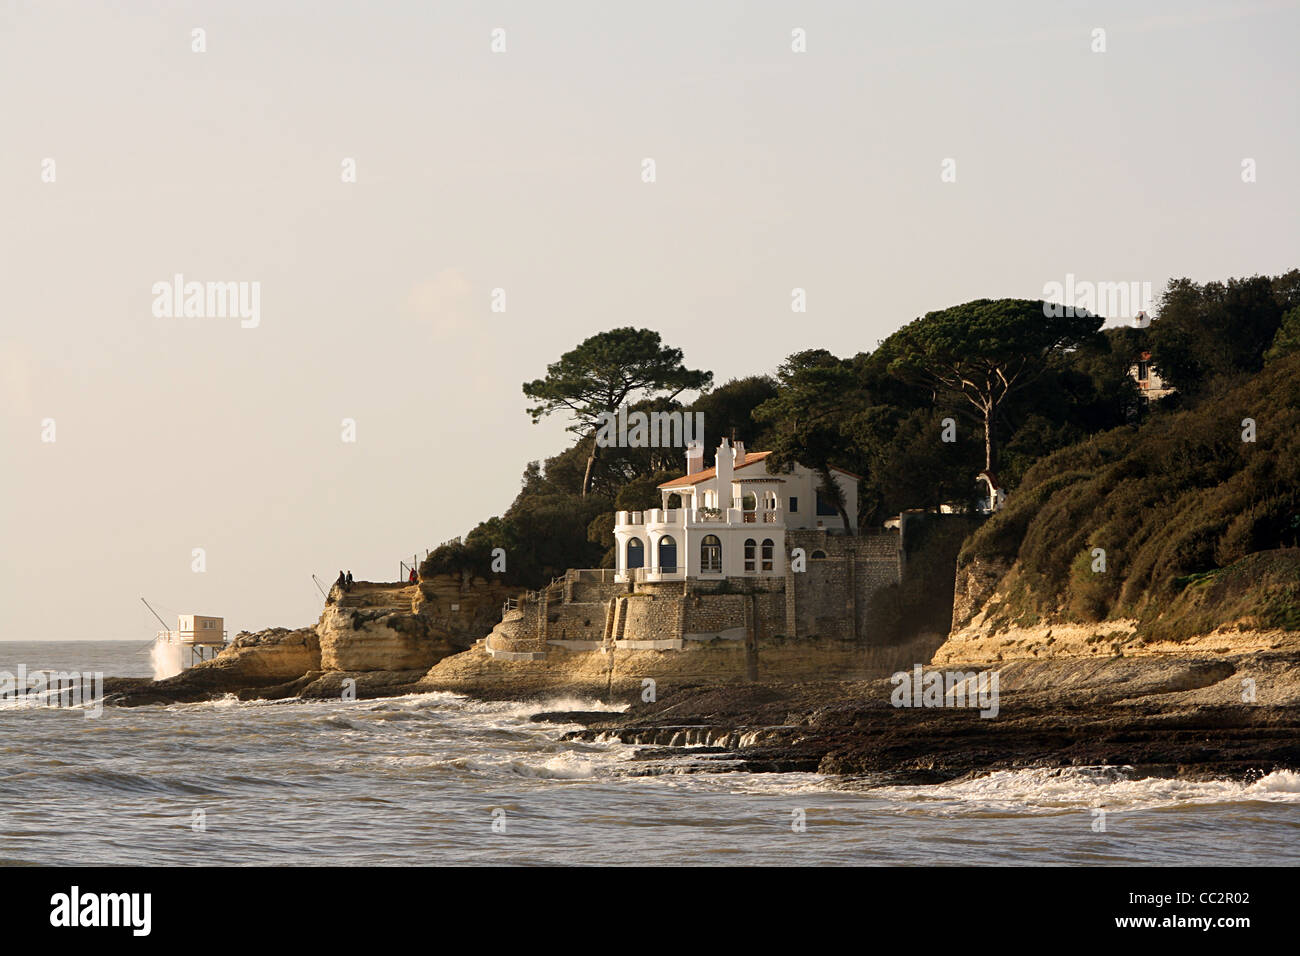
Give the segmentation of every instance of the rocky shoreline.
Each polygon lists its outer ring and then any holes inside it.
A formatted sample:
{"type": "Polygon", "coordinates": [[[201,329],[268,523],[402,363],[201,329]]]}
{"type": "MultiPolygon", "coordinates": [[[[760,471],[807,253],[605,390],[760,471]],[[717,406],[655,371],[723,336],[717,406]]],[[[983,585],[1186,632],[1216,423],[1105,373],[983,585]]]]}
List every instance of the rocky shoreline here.
{"type": "Polygon", "coordinates": [[[1019,628],[990,623],[959,601],[956,629],[949,635],[921,635],[906,643],[877,645],[761,636],[749,648],[725,639],[677,650],[625,649],[616,641],[595,650],[553,647],[542,660],[497,660],[481,639],[500,616],[501,587],[449,578],[412,585],[359,584],[346,594],[334,588],[319,622],[312,627],[243,633],[215,659],[167,679],[106,678],[105,704],[126,707],[198,702],[217,699],[361,700],[442,690],[478,699],[550,702],[583,700],[626,705],[626,711],[555,710],[534,719],[584,727],[561,732],[573,740],[615,739],[639,746],[638,760],[673,758],[676,769],[814,772],[928,782],[1008,769],[1125,766],[1144,774],[1240,778],[1300,768],[1300,633],[1237,626],[1178,643],[1141,639],[1133,621],[1087,626],[1044,622],[1019,628]],[[979,672],[997,676],[995,705],[942,695],[898,701],[891,675],[915,670],[914,680],[937,675],[948,682],[979,672]]]}
{"type": "Polygon", "coordinates": [[[1000,663],[996,714],[985,718],[977,706],[894,706],[896,685],[890,680],[739,685],[672,689],[653,703],[638,703],[616,719],[592,720],[576,737],[595,740],[606,734],[632,744],[719,747],[730,752],[738,769],[884,775],[916,782],[938,782],[977,772],[1032,768],[1127,766],[1142,774],[1240,778],[1300,768],[1300,649],[1285,641],[1278,649],[1221,656],[1201,654],[1134,657],[1026,659],[1000,663]]]}
{"type": "MultiPolygon", "coordinates": [[[[1001,663],[997,715],[983,718],[977,706],[895,706],[891,699],[896,686],[887,679],[844,681],[679,682],[661,685],[654,701],[643,702],[637,692],[624,687],[603,701],[628,704],[626,712],[564,710],[537,714],[535,720],[584,725],[565,738],[585,740],[615,739],[642,747],[638,760],[690,756],[686,769],[866,775],[893,781],[932,783],[995,770],[1123,765],[1143,775],[1248,778],[1281,769],[1300,770],[1300,649],[1288,643],[1273,650],[1216,655],[1027,659],[1001,663]],[[1243,688],[1249,685],[1256,700],[1243,701],[1243,688]]],[[[258,675],[232,657],[162,681],[134,678],[105,679],[106,704],[124,706],[193,702],[233,695],[241,700],[294,698],[309,700],[363,699],[447,690],[477,698],[549,701],[593,698],[591,685],[512,687],[493,680],[476,687],[440,685],[426,669],[350,672],[313,670],[286,682],[270,668],[258,675]]]]}
{"type": "Polygon", "coordinates": [[[745,685],[687,690],[615,718],[581,714],[562,715],[587,726],[567,737],[588,740],[613,738],[650,747],[638,756],[647,760],[688,753],[702,758],[697,769],[760,772],[816,772],[835,775],[868,775],[909,783],[936,783],[975,773],[1003,770],[1095,766],[1131,767],[1139,775],[1246,778],[1300,768],[1300,707],[1223,706],[1038,704],[1005,700],[999,717],[987,720],[971,709],[893,708],[877,685],[825,683],[813,685],[745,685]],[[711,767],[708,754],[726,757],[711,767]]]}

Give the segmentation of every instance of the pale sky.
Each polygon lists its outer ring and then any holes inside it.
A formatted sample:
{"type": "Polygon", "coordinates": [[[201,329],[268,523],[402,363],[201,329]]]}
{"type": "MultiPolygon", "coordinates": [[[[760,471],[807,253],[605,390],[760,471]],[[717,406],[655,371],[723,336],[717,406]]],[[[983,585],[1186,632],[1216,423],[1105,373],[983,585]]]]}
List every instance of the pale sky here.
{"type": "Polygon", "coordinates": [[[0,3],[0,640],[150,639],[156,627],[139,596],[170,610],[224,616],[229,631],[314,623],[322,603],[309,575],[394,579],[401,558],[437,545],[509,506],[526,463],[562,450],[564,422],[530,425],[519,385],[587,336],[615,326],[652,327],[718,380],[773,370],[788,353],[815,346],[851,356],[921,313],[980,297],[1039,297],[1048,281],[1151,281],[1278,273],[1300,265],[1300,5],[1295,2],[933,3],[730,2],[144,3],[0,3]],[[260,325],[243,329],[237,317],[155,318],[152,287],[180,272],[188,281],[260,282],[260,325]],[[794,287],[807,289],[807,314],[790,313],[794,287]],[[506,312],[490,311],[492,289],[506,290],[506,312]],[[341,182],[344,159],[356,160],[357,182],[341,182]],[[792,52],[792,30],[806,30],[806,53],[792,52]],[[342,419],[356,420],[356,442],[343,442],[342,419]],[[506,52],[491,52],[493,29],[504,29],[506,52]],[[193,29],[205,30],[206,52],[192,52],[193,29]],[[643,159],[655,160],[656,182],[642,182],[643,159]],[[944,160],[955,159],[956,182],[940,180],[944,160]],[[194,548],[205,549],[206,571],[192,572],[194,548]],[[1244,159],[1255,161],[1256,182],[1242,182],[1244,159]]]}

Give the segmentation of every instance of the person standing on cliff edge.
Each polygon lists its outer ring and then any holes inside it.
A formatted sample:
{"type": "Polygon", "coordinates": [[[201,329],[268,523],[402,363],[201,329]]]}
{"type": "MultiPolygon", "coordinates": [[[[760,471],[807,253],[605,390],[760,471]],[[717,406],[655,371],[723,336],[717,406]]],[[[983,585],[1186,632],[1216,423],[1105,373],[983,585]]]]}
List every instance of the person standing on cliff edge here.
{"type": "Polygon", "coordinates": [[[341,591],[346,590],[346,578],[344,573],[341,569],[335,584],[341,591]]]}
{"type": "Polygon", "coordinates": [[[346,585],[345,589],[350,591],[353,586],[354,581],[352,572],[349,570],[346,577],[346,585]]]}

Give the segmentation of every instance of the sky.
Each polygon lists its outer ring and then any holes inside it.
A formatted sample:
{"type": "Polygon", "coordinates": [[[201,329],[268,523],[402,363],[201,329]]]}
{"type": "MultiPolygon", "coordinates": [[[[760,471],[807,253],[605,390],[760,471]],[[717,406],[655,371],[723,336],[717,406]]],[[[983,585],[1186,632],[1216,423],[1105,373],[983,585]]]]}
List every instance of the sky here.
{"type": "Polygon", "coordinates": [[[787,354],[812,347],[852,356],[919,315],[978,297],[1041,297],[1047,282],[1151,282],[1279,273],[1300,266],[1300,2],[933,3],[779,2],[400,2],[0,3],[0,640],[150,639],[157,625],[138,599],[148,597],[170,623],[178,612],[225,616],[228,631],[312,624],[323,606],[310,575],[392,581],[408,560],[509,507],[526,464],[565,447],[564,420],[530,424],[520,386],[589,335],[618,326],[651,327],[717,380],[773,371],[787,354]],[[258,314],[165,315],[155,284],[183,281],[257,283],[258,314]],[[792,289],[805,290],[806,312],[792,313],[792,289]]]}

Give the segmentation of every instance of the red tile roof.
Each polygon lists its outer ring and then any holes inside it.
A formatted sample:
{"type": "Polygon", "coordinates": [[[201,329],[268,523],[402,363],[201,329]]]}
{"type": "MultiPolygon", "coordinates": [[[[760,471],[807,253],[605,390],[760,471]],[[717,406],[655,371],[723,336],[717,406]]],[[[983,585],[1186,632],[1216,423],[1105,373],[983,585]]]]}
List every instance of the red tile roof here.
{"type": "MultiPolygon", "coordinates": [[[[692,474],[683,476],[661,484],[659,488],[680,487],[688,487],[710,479],[716,476],[716,466],[692,474]]],[[[746,454],[743,462],[735,467],[734,472],[766,459],[772,453],[768,452],[755,452],[746,454]]]]}
{"type": "MultiPolygon", "coordinates": [[[[661,484],[657,487],[662,489],[684,487],[690,487],[716,477],[716,466],[689,475],[685,475],[661,484]]],[[[765,451],[759,452],[747,453],[742,463],[733,468],[733,473],[762,461],[772,453],[765,451]]],[[[862,477],[846,470],[832,466],[832,470],[857,479],[862,477]]]]}

